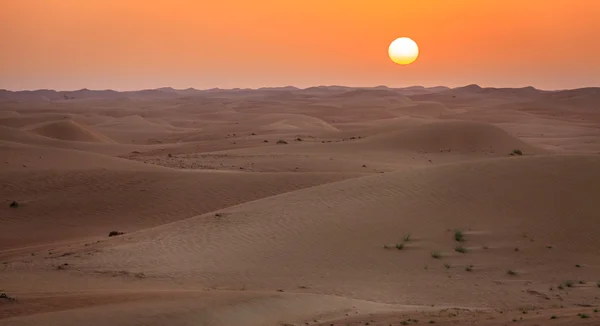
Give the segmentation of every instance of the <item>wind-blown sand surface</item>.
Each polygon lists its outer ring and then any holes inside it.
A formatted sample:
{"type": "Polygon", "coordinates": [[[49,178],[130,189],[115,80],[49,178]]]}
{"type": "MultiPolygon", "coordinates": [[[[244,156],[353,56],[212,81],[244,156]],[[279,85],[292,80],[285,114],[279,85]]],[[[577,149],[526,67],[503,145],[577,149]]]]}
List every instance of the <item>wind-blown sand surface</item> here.
{"type": "Polygon", "coordinates": [[[459,88],[354,88],[335,86],[221,90],[177,90],[169,88],[133,92],[91,91],[56,92],[48,90],[19,92],[0,91],[0,284],[0,325],[414,325],[434,323],[440,325],[600,325],[600,289],[600,88],[548,92],[532,88],[496,89],[471,85],[459,88]],[[108,237],[111,230],[125,233],[108,237]]]}

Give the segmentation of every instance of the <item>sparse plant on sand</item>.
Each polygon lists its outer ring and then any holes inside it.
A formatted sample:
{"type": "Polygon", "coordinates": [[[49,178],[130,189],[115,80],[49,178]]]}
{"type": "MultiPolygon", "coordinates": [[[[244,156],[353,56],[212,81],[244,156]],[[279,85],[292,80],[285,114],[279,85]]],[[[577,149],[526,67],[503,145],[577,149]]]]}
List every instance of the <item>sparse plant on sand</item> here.
{"type": "Polygon", "coordinates": [[[9,301],[16,301],[16,298],[12,297],[7,294],[3,292],[0,292],[0,299],[6,300],[9,301]]]}
{"type": "Polygon", "coordinates": [[[401,250],[405,249],[404,248],[404,243],[400,243],[395,245],[396,249],[401,250]]]}
{"type": "Polygon", "coordinates": [[[549,318],[552,319],[557,319],[557,316],[555,315],[553,315],[549,318]]]}
{"type": "Polygon", "coordinates": [[[474,266],[473,265],[469,265],[464,269],[468,272],[474,271],[473,270],[474,266]]]}
{"type": "Polygon", "coordinates": [[[573,287],[574,283],[572,280],[566,280],[560,285],[565,286],[571,288],[573,287]]]}
{"type": "Polygon", "coordinates": [[[277,141],[277,144],[288,144],[287,141],[283,140],[281,140],[281,139],[277,141]]]}
{"type": "Polygon", "coordinates": [[[513,270],[509,270],[508,269],[507,274],[511,276],[515,276],[519,274],[515,271],[513,270]]]}
{"type": "Polygon", "coordinates": [[[462,254],[467,253],[468,250],[465,247],[461,246],[457,246],[455,249],[456,252],[462,253],[464,253],[462,254]]]}
{"type": "Polygon", "coordinates": [[[441,254],[437,251],[432,251],[431,253],[431,257],[435,259],[439,259],[441,258],[441,254]]]}
{"type": "Polygon", "coordinates": [[[17,208],[19,207],[19,203],[15,201],[12,201],[10,205],[8,206],[11,208],[17,208]]]}
{"type": "Polygon", "coordinates": [[[444,266],[446,269],[450,269],[451,267],[452,266],[448,263],[445,263],[444,266]]]}
{"type": "Polygon", "coordinates": [[[600,288],[600,281],[597,281],[597,287],[600,288]]]}
{"type": "Polygon", "coordinates": [[[514,149],[511,153],[510,155],[513,156],[519,156],[523,155],[523,154],[522,150],[518,149],[514,149]]]}
{"type": "Polygon", "coordinates": [[[583,313],[579,313],[578,316],[583,319],[591,318],[590,317],[590,315],[583,313]]]}
{"type": "Polygon", "coordinates": [[[125,233],[123,232],[116,231],[113,231],[109,232],[109,237],[112,237],[122,235],[125,233]]]}
{"type": "Polygon", "coordinates": [[[411,240],[411,233],[406,233],[403,238],[404,242],[407,242],[411,240]]]}
{"type": "Polygon", "coordinates": [[[464,234],[462,230],[455,230],[454,235],[454,237],[455,241],[459,242],[463,242],[464,240],[464,234]]]}

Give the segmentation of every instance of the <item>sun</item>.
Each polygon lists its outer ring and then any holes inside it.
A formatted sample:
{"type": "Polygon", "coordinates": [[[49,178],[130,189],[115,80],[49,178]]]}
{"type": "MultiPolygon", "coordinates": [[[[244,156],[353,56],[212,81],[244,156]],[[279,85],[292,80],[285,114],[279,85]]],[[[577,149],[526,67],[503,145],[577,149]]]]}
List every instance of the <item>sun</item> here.
{"type": "Polygon", "coordinates": [[[415,41],[407,37],[402,37],[393,41],[390,45],[388,51],[389,56],[393,62],[402,65],[407,65],[413,63],[417,58],[419,54],[419,50],[418,46],[415,41]]]}

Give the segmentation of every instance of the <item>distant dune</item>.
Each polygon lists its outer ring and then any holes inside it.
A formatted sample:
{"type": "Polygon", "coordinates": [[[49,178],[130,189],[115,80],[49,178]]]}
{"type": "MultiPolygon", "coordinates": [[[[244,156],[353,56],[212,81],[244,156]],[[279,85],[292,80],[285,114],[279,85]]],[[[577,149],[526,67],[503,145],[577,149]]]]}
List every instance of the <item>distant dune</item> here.
{"type": "Polygon", "coordinates": [[[50,138],[70,141],[91,142],[103,142],[110,143],[112,140],[98,132],[93,130],[89,127],[85,126],[71,120],[62,120],[60,121],[53,121],[39,125],[30,126],[25,129],[32,133],[50,138]]]}
{"type": "Polygon", "coordinates": [[[373,147],[385,147],[391,150],[398,149],[433,152],[486,152],[502,154],[508,154],[515,149],[520,149],[527,153],[536,153],[541,151],[513,136],[500,128],[490,124],[460,121],[445,121],[425,124],[405,130],[377,135],[364,140],[373,147]]]}
{"type": "Polygon", "coordinates": [[[256,125],[261,129],[277,131],[296,131],[300,132],[319,131],[338,131],[338,129],[320,119],[304,115],[294,114],[277,114],[271,113],[252,120],[248,122],[249,124],[256,125]]]}

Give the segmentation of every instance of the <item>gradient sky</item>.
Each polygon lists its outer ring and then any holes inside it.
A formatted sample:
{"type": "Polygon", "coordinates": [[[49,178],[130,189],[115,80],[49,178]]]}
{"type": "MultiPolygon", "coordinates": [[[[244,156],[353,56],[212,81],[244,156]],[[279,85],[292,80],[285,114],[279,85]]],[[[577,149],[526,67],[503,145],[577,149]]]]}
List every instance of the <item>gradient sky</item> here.
{"type": "Polygon", "coordinates": [[[517,87],[532,85],[544,89],[574,88],[600,85],[600,0],[252,0],[0,0],[0,88],[15,90],[47,88],[65,90],[86,88],[127,90],[170,86],[176,88],[219,88],[278,86],[292,85],[302,87],[321,85],[376,86],[444,85],[459,86],[474,83],[484,86],[517,87]],[[390,42],[400,36],[412,37],[420,46],[421,56],[410,66],[394,65],[386,54],[390,42]]]}

